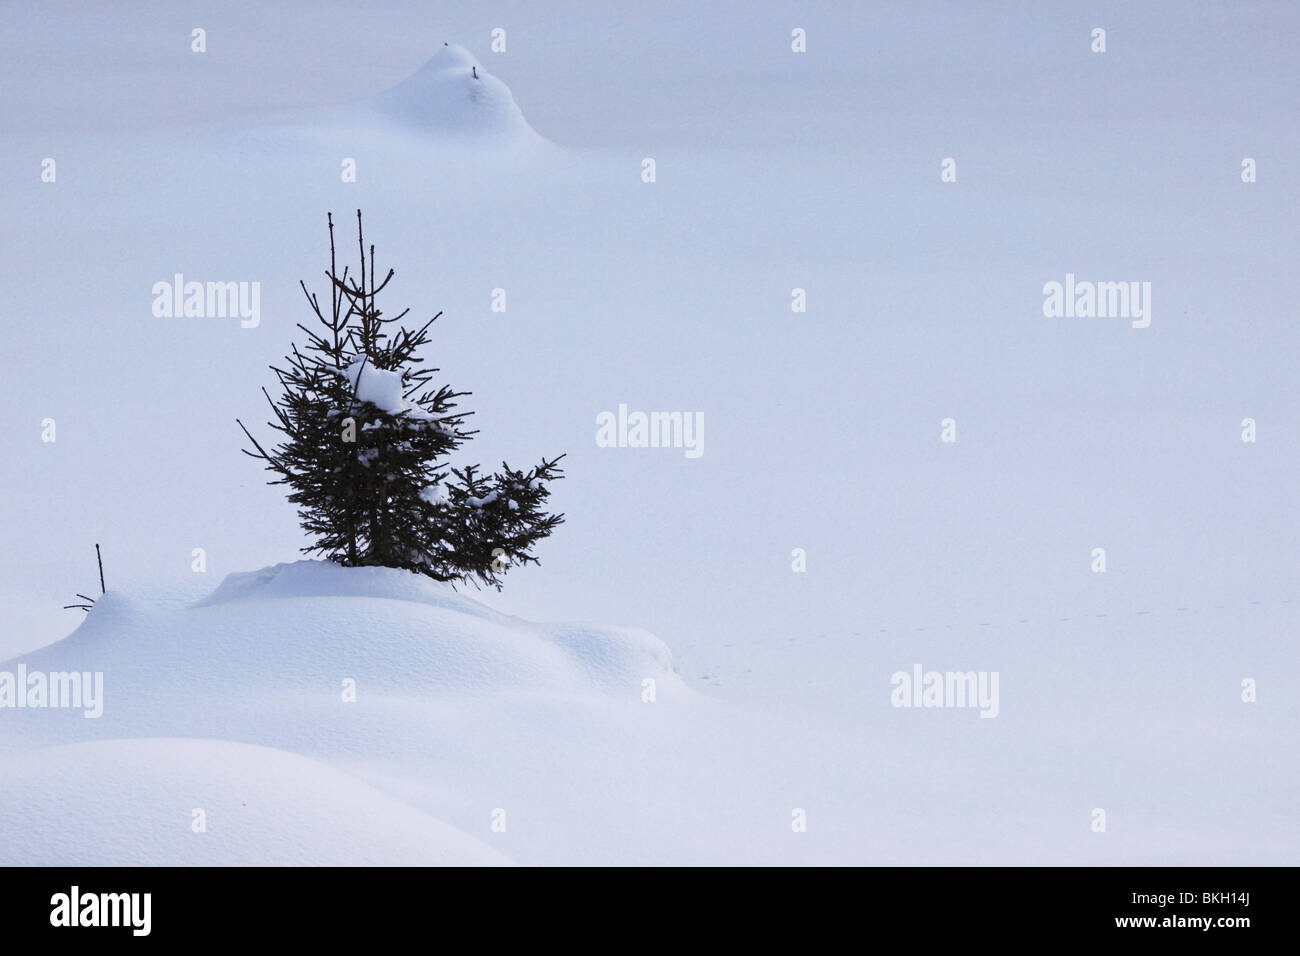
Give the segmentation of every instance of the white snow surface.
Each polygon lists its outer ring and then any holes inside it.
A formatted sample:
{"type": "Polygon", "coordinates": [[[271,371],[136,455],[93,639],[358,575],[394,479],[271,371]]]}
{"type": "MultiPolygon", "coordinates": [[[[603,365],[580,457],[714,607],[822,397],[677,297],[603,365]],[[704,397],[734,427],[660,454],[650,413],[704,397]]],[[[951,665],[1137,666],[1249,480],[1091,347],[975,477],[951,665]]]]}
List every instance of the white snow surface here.
{"type": "MultiPolygon", "coordinates": [[[[859,703],[846,721],[782,720],[702,695],[681,681],[665,643],[640,628],[534,623],[493,610],[477,598],[405,571],[301,561],[228,576],[211,595],[188,606],[108,592],[68,638],[0,665],[0,671],[103,673],[103,716],[88,720],[79,709],[4,709],[0,720],[0,863],[332,864],[345,863],[496,864],[1037,862],[1122,863],[1287,860],[1291,847],[1260,836],[1286,819],[1286,796],[1213,784],[1220,801],[1197,810],[1145,803],[1149,788],[1204,789],[1200,769],[1183,761],[1184,740],[1231,781],[1283,743],[1265,720],[1256,727],[1227,700],[1207,718],[1194,703],[1214,686],[1212,622],[1193,620],[1181,640],[1180,681],[1188,702],[1164,717],[1148,714],[1141,699],[1104,702],[1105,718],[1139,729],[1091,754],[1100,714],[1075,712],[1048,729],[1024,717],[1105,676],[1114,658],[1156,683],[1167,648],[1133,648],[1145,621],[1080,621],[1067,670],[1012,668],[998,720],[983,721],[975,713],[896,710],[857,676],[908,655],[906,635],[886,635],[846,655],[812,642],[796,665],[748,646],[751,682],[778,698],[809,691],[859,703]],[[1123,828],[1123,839],[1100,842],[1068,821],[1081,811],[1072,795],[1093,778],[1109,781],[1096,792],[1123,828]],[[797,808],[816,822],[804,833],[790,829],[797,808]],[[820,676],[828,652],[835,656],[839,677],[820,676]],[[207,832],[192,832],[195,810],[203,810],[207,832]]],[[[977,637],[967,631],[931,643],[936,659],[961,659],[977,637]]]]}
{"type": "Polygon", "coordinates": [[[103,672],[104,714],[88,720],[80,710],[10,709],[0,718],[0,833],[0,863],[197,864],[616,862],[692,853],[686,840],[640,842],[636,821],[680,814],[684,790],[713,805],[709,792],[721,778],[745,789],[743,774],[725,769],[735,754],[711,753],[709,779],[698,779],[692,736],[706,724],[729,725],[714,705],[684,687],[662,642],[641,629],[532,623],[495,612],[475,599],[409,572],[304,561],[228,576],[210,597],[188,607],[163,611],[115,592],[103,596],[75,633],[0,670],[103,672]],[[205,814],[206,833],[190,829],[196,808],[205,814]],[[503,810],[506,832],[491,829],[503,810]],[[652,681],[655,701],[641,699],[652,681]],[[353,681],[357,700],[343,700],[353,681]]]}
{"type": "Polygon", "coordinates": [[[0,709],[0,852],[9,860],[407,861],[382,817],[432,821],[405,827],[421,859],[476,860],[479,843],[513,862],[659,862],[1296,864],[1300,707],[1297,469],[1297,184],[1300,9],[1286,5],[1118,4],[1106,13],[1111,52],[1089,51],[1091,22],[1027,1],[996,17],[974,3],[801,6],[809,52],[791,53],[789,4],[574,3],[564,18],[540,3],[511,8],[509,52],[492,53],[481,4],[391,5],[364,31],[339,30],[346,4],[237,4],[212,16],[209,53],[190,52],[188,13],[158,0],[113,7],[53,0],[10,8],[0,35],[1,262],[39,294],[39,321],[9,323],[0,389],[5,546],[0,564],[0,666],[105,670],[105,716],[0,709]],[[468,460],[519,465],[566,453],[552,502],[567,520],[501,593],[459,594],[412,577],[294,562],[305,539],[285,491],[242,454],[236,416],[267,437],[261,393],[309,315],[297,281],[325,297],[326,211],[333,211],[341,263],[354,265],[356,208],[381,267],[397,270],[383,307],[437,320],[426,356],[474,414],[468,460]],[[1000,715],[890,707],[891,674],[914,666],[1001,673],[1000,715]],[[1043,317],[1042,284],[1065,276],[1153,282],[1153,323],[1043,317]],[[596,446],[595,415],[620,406],[707,413],[706,454],[596,446]],[[153,316],[150,287],[181,272],[192,280],[260,282],[261,321],[153,316]],[[280,839],[270,754],[319,791],[309,826],[280,839]],[[98,593],[93,542],[103,543],[109,593],[87,617],[61,609],[75,591],[98,593]],[[526,623],[529,619],[631,621],[645,630],[526,623]],[[659,674],[657,703],[641,703],[641,680],[659,674]],[[487,72],[449,46],[458,37],[492,68],[487,72]],[[195,807],[208,808],[208,834],[189,830],[195,807]],[[1240,180],[1245,156],[1259,160],[1258,183],[1240,180]],[[791,832],[792,809],[808,810],[808,832],[791,832]],[[957,159],[959,180],[940,181],[943,158],[957,159]],[[807,313],[791,312],[793,288],[807,290],[807,313]],[[950,416],[960,440],[938,440],[950,416]]]}
{"type": "Polygon", "coordinates": [[[503,865],[510,861],[492,847],[324,763],[278,749],[212,739],[137,738],[89,742],[46,748],[5,765],[3,822],[5,838],[0,844],[0,864],[25,866],[200,865],[503,865]],[[58,826],[51,826],[51,793],[59,794],[58,826]]]}

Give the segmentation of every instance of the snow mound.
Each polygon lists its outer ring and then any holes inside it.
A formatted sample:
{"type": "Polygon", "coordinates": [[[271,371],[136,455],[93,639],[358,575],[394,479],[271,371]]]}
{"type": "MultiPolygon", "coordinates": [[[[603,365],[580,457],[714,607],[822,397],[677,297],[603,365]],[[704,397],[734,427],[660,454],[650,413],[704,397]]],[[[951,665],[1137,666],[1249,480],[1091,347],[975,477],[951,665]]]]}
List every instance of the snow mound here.
{"type": "Polygon", "coordinates": [[[522,623],[519,619],[500,614],[450,586],[421,575],[384,567],[347,567],[324,560],[305,560],[271,566],[251,572],[238,572],[227,575],[211,595],[195,603],[193,607],[204,607],[218,604],[252,600],[319,597],[328,598],[348,597],[386,599],[428,604],[498,621],[522,623]]]}
{"type": "Polygon", "coordinates": [[[95,705],[60,706],[0,705],[0,863],[190,864],[421,863],[601,863],[777,860],[805,847],[781,839],[771,804],[753,795],[781,751],[802,762],[804,741],[730,712],[686,687],[674,670],[669,648],[645,630],[609,626],[535,623],[496,612],[465,594],[407,571],[303,561],[228,576],[208,598],[187,607],[104,594],[70,637],[0,665],[0,692],[39,678],[50,689],[74,673],[95,689],[95,705]],[[191,831],[194,809],[205,810],[208,833],[191,831]]]}
{"type": "Polygon", "coordinates": [[[416,72],[392,88],[372,98],[368,105],[376,112],[411,128],[445,138],[493,138],[522,141],[540,141],[541,137],[528,124],[507,85],[487,72],[479,61],[464,47],[446,44],[416,72]]]}
{"type": "Polygon", "coordinates": [[[8,730],[47,742],[67,742],[68,738],[229,736],[232,726],[247,727],[238,738],[301,751],[301,740],[292,734],[261,735],[257,728],[274,713],[276,727],[312,721],[325,730],[348,736],[356,731],[355,711],[340,702],[345,686],[355,687],[363,715],[401,698],[426,705],[465,696],[544,695],[637,702],[644,679],[679,686],[668,647],[648,632],[637,628],[535,623],[501,614],[446,585],[406,571],[387,568],[346,568],[327,561],[302,561],[228,576],[211,596],[186,609],[154,609],[111,592],[103,596],[78,629],[67,638],[0,667],[12,673],[20,662],[29,673],[103,673],[104,716],[86,721],[76,709],[0,709],[0,748],[8,730]]]}
{"type": "Polygon", "coordinates": [[[331,767],[284,751],[216,740],[140,739],[58,746],[36,752],[5,767],[0,866],[214,865],[507,865],[512,861],[488,845],[331,767]],[[57,823],[50,815],[52,799],[58,799],[57,823]]]}

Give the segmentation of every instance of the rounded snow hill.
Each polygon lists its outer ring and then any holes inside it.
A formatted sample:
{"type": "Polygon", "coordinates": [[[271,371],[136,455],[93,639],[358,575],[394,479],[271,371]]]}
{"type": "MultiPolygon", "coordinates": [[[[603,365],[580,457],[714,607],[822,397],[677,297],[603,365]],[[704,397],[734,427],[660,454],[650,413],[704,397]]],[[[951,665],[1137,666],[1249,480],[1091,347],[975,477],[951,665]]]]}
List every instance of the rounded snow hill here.
{"type": "Polygon", "coordinates": [[[332,767],[295,754],[254,745],[203,739],[138,739],[75,744],[38,750],[7,766],[0,809],[0,866],[198,865],[203,866],[276,865],[509,865],[511,860],[487,844],[332,767]]]}
{"type": "Polygon", "coordinates": [[[641,629],[579,624],[540,624],[501,614],[447,585],[407,571],[380,567],[343,567],[327,561],[301,561],[228,576],[209,597],[187,608],[156,608],[111,591],[100,598],[79,628],[65,639],[1,665],[0,672],[102,674],[102,715],[86,718],[86,708],[0,708],[0,752],[17,742],[50,744],[121,737],[233,737],[299,752],[364,751],[375,737],[389,741],[427,733],[395,716],[403,707],[440,708],[471,698],[503,704],[506,699],[586,700],[603,705],[639,706],[643,680],[651,678],[666,691],[684,686],[673,670],[671,652],[657,637],[641,629]],[[355,689],[355,705],[342,701],[349,688],[355,689]]]}
{"type": "Polygon", "coordinates": [[[501,81],[487,72],[479,61],[463,46],[445,44],[418,71],[397,85],[369,100],[365,105],[367,109],[417,131],[436,135],[440,138],[495,139],[522,142],[543,142],[523,116],[509,88],[501,81]]]}
{"type": "Polygon", "coordinates": [[[444,584],[401,570],[301,561],[228,576],[209,597],[190,606],[145,602],[114,591],[100,598],[73,635],[0,666],[0,864],[501,863],[751,862],[778,859],[814,843],[781,839],[787,797],[763,792],[777,780],[807,780],[805,736],[727,709],[684,685],[663,642],[645,630],[599,625],[534,623],[500,613],[444,584]],[[59,687],[67,706],[13,706],[13,689],[37,676],[37,687],[59,687]],[[190,829],[195,808],[206,812],[208,833],[190,829]],[[496,813],[508,813],[508,830],[494,831],[496,813]]]}

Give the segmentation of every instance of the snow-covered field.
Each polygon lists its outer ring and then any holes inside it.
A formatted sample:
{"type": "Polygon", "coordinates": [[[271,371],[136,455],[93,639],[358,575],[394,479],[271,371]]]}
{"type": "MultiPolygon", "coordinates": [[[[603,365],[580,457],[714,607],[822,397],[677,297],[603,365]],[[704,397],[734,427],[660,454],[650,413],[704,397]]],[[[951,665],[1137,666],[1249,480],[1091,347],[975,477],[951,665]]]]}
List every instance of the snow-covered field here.
{"type": "Polygon", "coordinates": [[[201,14],[161,2],[122,9],[57,2],[7,10],[0,38],[0,257],[6,281],[0,585],[0,704],[4,673],[103,673],[102,713],[0,706],[0,863],[1300,863],[1297,681],[1300,393],[1297,382],[1300,12],[1285,4],[775,4],[376,5],[356,31],[346,4],[233,4],[201,14]],[[499,593],[453,591],[402,572],[301,563],[295,510],[246,456],[235,418],[262,422],[271,372],[310,315],[297,283],[321,290],[328,210],[343,223],[360,207],[379,262],[396,270],[389,303],[435,322],[430,361],[471,398],[471,459],[488,463],[568,452],[553,503],[567,520],[499,593]],[[596,419],[621,408],[703,416],[698,449],[600,447],[596,419]],[[1150,283],[1147,319],[1045,316],[1044,285],[1078,281],[1150,283]],[[256,318],[157,316],[153,286],[184,280],[260,284],[256,318]],[[996,707],[901,707],[894,677],[928,671],[997,674],[996,707]],[[98,594],[93,544],[102,545],[109,592],[89,615],[60,609],[78,592],[98,594]]]}

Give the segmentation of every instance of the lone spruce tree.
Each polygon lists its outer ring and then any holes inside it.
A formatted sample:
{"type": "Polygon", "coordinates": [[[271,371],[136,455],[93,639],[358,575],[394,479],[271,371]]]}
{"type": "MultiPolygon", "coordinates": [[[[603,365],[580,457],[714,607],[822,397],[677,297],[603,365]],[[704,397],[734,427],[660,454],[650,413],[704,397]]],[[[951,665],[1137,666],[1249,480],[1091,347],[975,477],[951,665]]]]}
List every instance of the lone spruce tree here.
{"type": "Polygon", "coordinates": [[[468,412],[457,412],[455,399],[470,394],[432,383],[436,368],[424,368],[417,352],[428,340],[428,330],[441,311],[415,331],[401,324],[410,309],[386,318],[375,303],[395,273],[377,279],[373,245],[366,248],[358,209],[359,274],[337,273],[332,215],[327,216],[330,238],[330,308],[324,312],[316,295],[299,283],[321,327],[298,326],[308,337],[302,351],[294,344],[282,367],[271,366],[284,392],[277,402],[263,389],[276,419],[267,423],[284,437],[269,453],[237,419],[255,450],[243,449],[277,475],[269,484],[287,484],[312,544],[300,550],[350,566],[385,566],[410,570],[440,581],[481,583],[501,589],[501,576],[511,567],[538,562],[531,548],[563,521],[563,515],[545,513],[549,482],[563,476],[558,457],[522,471],[503,463],[501,472],[483,474],[475,464],[454,468],[448,459],[476,432],[464,429],[468,412]]]}

